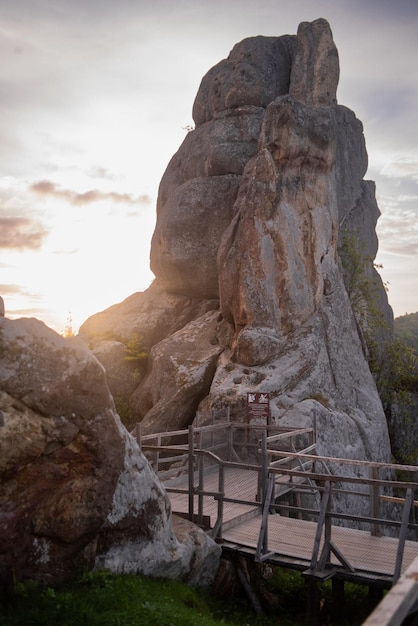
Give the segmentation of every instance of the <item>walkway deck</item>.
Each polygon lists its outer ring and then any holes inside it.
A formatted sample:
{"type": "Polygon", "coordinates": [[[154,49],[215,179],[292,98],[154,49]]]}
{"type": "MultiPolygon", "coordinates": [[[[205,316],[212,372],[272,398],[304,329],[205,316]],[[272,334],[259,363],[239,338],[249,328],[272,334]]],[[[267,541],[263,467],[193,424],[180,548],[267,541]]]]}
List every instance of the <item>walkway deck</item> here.
{"type": "MultiPolygon", "coordinates": [[[[345,569],[335,555],[331,555],[331,564],[344,579],[365,583],[381,581],[384,585],[391,583],[395,568],[398,545],[398,538],[373,536],[370,532],[338,526],[332,526],[332,542],[352,566],[355,572],[351,572],[345,569]]],[[[270,513],[268,523],[268,546],[270,554],[266,561],[281,566],[304,571],[310,567],[318,523],[270,513]]],[[[224,502],[222,533],[220,542],[225,550],[244,553],[255,556],[261,529],[262,519],[261,507],[248,504],[224,502]]],[[[258,486],[258,475],[255,471],[232,468],[227,468],[225,478],[225,495],[228,499],[255,500],[258,486]]],[[[189,503],[187,493],[169,493],[173,513],[187,515],[189,503]]],[[[404,572],[418,556],[418,541],[405,541],[401,572],[404,572]]],[[[207,518],[212,529],[217,519],[218,504],[214,497],[204,497],[203,502],[203,514],[207,518]]],[[[218,472],[212,472],[205,476],[205,492],[216,492],[218,485],[218,472]]],[[[187,475],[177,482],[175,487],[187,486],[187,475]]],[[[198,510],[198,496],[195,496],[194,511],[198,510]]],[[[320,544],[320,551],[323,546],[323,538],[320,544]]]]}
{"type": "Polygon", "coordinates": [[[273,427],[226,424],[159,434],[140,438],[142,448],[149,455],[169,494],[173,511],[200,522],[226,550],[252,556],[258,561],[264,561],[301,571],[312,578],[323,580],[330,577],[390,587],[418,556],[418,525],[415,521],[414,506],[418,505],[418,468],[414,466],[399,466],[346,459],[317,456],[312,429],[294,429],[272,433],[273,427]],[[395,480],[395,469],[410,477],[408,482],[395,480]],[[353,515],[347,509],[347,502],[355,502],[353,515]],[[181,444],[175,445],[176,436],[181,437],[181,444]],[[344,501],[343,513],[337,503],[344,501]],[[188,434],[188,444],[183,443],[188,434]]]}

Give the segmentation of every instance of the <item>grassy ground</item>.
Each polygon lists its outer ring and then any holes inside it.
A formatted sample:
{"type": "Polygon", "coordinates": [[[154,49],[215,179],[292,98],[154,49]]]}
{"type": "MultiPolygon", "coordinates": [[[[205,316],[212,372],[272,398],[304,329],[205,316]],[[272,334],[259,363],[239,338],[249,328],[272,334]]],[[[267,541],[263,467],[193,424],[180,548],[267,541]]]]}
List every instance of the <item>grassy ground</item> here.
{"type": "MultiPolygon", "coordinates": [[[[217,625],[262,626],[267,625],[294,626],[305,624],[306,589],[302,576],[278,570],[269,584],[270,590],[277,599],[276,605],[266,616],[256,615],[244,597],[221,601],[197,592],[184,584],[129,575],[114,575],[103,572],[86,574],[70,584],[58,589],[42,588],[32,583],[18,584],[13,593],[0,593],[0,626],[142,626],[146,625],[165,626],[213,626],[217,625]]],[[[367,590],[359,588],[348,589],[344,619],[339,616],[338,621],[332,621],[330,606],[330,587],[325,586],[321,591],[324,606],[320,622],[325,625],[354,626],[361,624],[371,610],[367,603],[367,590]]]]}

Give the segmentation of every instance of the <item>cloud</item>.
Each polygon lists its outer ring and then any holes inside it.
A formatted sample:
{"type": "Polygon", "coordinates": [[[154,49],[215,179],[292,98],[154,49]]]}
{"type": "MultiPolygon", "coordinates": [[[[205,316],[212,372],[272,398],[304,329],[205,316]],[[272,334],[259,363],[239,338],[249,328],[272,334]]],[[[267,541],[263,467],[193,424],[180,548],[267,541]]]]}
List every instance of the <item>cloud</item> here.
{"type": "Polygon", "coordinates": [[[95,178],[111,180],[115,180],[115,175],[110,172],[107,168],[101,166],[91,167],[88,173],[92,178],[95,178]]]}
{"type": "Polygon", "coordinates": [[[0,249],[32,250],[36,250],[40,249],[47,234],[47,232],[43,225],[28,217],[4,217],[0,216],[0,249]]]}
{"type": "Polygon", "coordinates": [[[386,164],[381,171],[381,175],[390,178],[410,178],[415,181],[418,181],[418,162],[411,161],[402,159],[403,160],[393,161],[386,164]]]}
{"type": "Polygon", "coordinates": [[[16,284],[0,284],[0,292],[3,296],[7,295],[24,294],[26,295],[25,292],[22,288],[22,287],[16,284]]]}
{"type": "Polygon", "coordinates": [[[80,206],[102,201],[110,201],[118,203],[132,204],[147,204],[151,202],[151,198],[147,195],[141,195],[136,197],[131,194],[114,192],[102,192],[98,190],[91,190],[81,193],[66,189],[62,189],[53,182],[46,180],[41,180],[30,185],[29,190],[37,194],[62,199],[75,206],[80,206]]]}
{"type": "Polygon", "coordinates": [[[418,256],[418,231],[417,216],[416,212],[409,209],[401,209],[403,208],[386,213],[380,217],[377,228],[380,245],[380,249],[382,253],[386,252],[392,254],[409,257],[418,256]]]}

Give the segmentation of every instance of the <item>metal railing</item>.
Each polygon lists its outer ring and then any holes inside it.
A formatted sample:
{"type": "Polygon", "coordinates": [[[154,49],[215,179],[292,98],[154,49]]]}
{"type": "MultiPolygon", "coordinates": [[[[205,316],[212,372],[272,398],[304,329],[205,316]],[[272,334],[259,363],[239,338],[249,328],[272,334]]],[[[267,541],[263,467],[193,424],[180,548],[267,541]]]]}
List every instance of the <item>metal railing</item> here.
{"type": "Polygon", "coordinates": [[[333,539],[333,526],[345,526],[369,531],[372,536],[388,535],[397,536],[398,544],[392,581],[396,583],[401,573],[405,542],[409,538],[415,539],[418,528],[414,518],[414,508],[418,493],[418,467],[319,456],[316,451],[315,428],[285,428],[252,424],[227,422],[144,436],[137,432],[138,442],[168,492],[185,494],[188,499],[188,518],[202,524],[204,520],[204,503],[209,500],[217,504],[216,520],[209,532],[212,537],[222,540],[225,504],[240,504],[255,507],[262,513],[259,537],[255,556],[259,562],[270,558],[273,549],[268,535],[273,513],[316,522],[316,531],[308,573],[319,578],[330,568],[332,555],[348,573],[354,568],[339,550],[333,539]],[[238,469],[257,473],[257,491],[251,496],[234,497],[225,489],[225,477],[228,471],[238,469]],[[208,477],[217,474],[217,488],[208,488],[208,477]],[[353,504],[350,508],[354,513],[347,510],[347,501],[353,504]]]}
{"type": "MultiPolygon", "coordinates": [[[[418,505],[414,498],[414,493],[418,495],[418,484],[416,480],[418,470],[416,466],[397,465],[321,456],[314,454],[282,452],[266,448],[263,458],[279,458],[286,459],[290,456],[295,457],[302,466],[297,469],[291,469],[272,461],[268,467],[268,476],[269,482],[263,499],[264,511],[286,513],[302,519],[315,520],[317,524],[311,562],[308,573],[322,577],[331,564],[331,553],[335,556],[344,568],[349,571],[354,571],[353,566],[344,557],[332,540],[332,529],[335,524],[360,529],[369,529],[372,536],[397,535],[398,543],[395,565],[393,575],[393,582],[398,581],[401,571],[405,543],[409,533],[410,538],[416,539],[418,528],[413,515],[414,507],[418,505]],[[312,493],[319,495],[319,507],[285,504],[276,501],[274,497],[274,487],[278,479],[283,480],[283,474],[289,478],[287,485],[299,478],[301,482],[294,484],[294,491],[303,494],[310,494],[305,500],[312,500],[312,493]],[[347,513],[347,501],[351,501],[351,507],[358,513],[347,513]],[[398,473],[403,473],[403,480],[395,480],[398,473]],[[321,540],[323,544],[321,555],[319,552],[321,540]],[[306,462],[311,464],[307,471],[306,462]]],[[[269,556],[268,527],[271,516],[263,515],[260,535],[256,556],[259,561],[266,560],[269,556]]]]}

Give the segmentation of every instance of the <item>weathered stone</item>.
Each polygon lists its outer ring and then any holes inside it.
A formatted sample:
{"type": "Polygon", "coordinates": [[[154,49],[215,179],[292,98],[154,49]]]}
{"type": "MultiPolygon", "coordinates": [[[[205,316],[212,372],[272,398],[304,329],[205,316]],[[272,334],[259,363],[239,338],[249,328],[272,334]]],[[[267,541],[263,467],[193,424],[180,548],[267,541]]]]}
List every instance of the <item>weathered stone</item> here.
{"type": "Polygon", "coordinates": [[[248,160],[256,153],[258,140],[265,110],[264,108],[246,105],[235,109],[228,109],[219,113],[208,123],[203,124],[188,132],[177,152],[170,161],[162,178],[160,186],[157,207],[157,214],[159,218],[164,206],[176,189],[190,180],[210,176],[216,176],[241,175],[248,160]]]}
{"type": "Polygon", "coordinates": [[[295,51],[292,66],[289,93],[301,102],[307,105],[319,106],[324,105],[328,106],[336,103],[336,94],[339,78],[339,65],[338,52],[333,40],[331,30],[326,20],[319,19],[312,22],[302,22],[298,28],[295,51]]]}
{"type": "Polygon", "coordinates": [[[414,392],[403,392],[396,394],[390,410],[389,423],[389,429],[393,453],[398,462],[410,465],[418,465],[418,389],[414,392]]]}
{"type": "MultiPolygon", "coordinates": [[[[322,19],[300,25],[297,37],[251,38],[236,45],[228,58],[211,69],[203,79],[194,104],[195,131],[190,132],[169,165],[161,183],[151,257],[159,288],[206,302],[209,294],[216,309],[218,293],[220,317],[209,313],[205,323],[214,330],[212,341],[204,331],[202,313],[181,321],[181,332],[169,331],[154,344],[147,374],[134,394],[134,404],[147,432],[188,425],[196,412],[200,424],[210,419],[211,411],[230,411],[231,419],[246,420],[245,403],[247,391],[270,392],[272,418],[277,424],[317,425],[319,447],[322,454],[387,461],[391,458],[385,415],[365,358],[365,345],[346,290],[338,248],[346,231],[362,245],[369,264],[366,271],[376,276],[372,263],[376,250],[375,226],[378,215],[373,184],[363,180],[368,163],[362,125],[352,112],[337,104],[336,94],[339,72],[338,56],[328,23],[322,19]],[[223,202],[225,180],[234,180],[234,193],[228,189],[223,202]],[[197,372],[205,383],[196,387],[197,372]],[[198,368],[191,356],[196,350],[198,368]],[[178,364],[181,355],[181,385],[178,364]]],[[[377,286],[380,307],[391,315],[381,281],[377,286]]]]}
{"type": "MultiPolygon", "coordinates": [[[[268,107],[260,140],[259,153],[247,164],[236,205],[236,215],[221,243],[218,258],[221,308],[224,315],[232,324],[239,336],[241,329],[257,326],[270,329],[269,335],[280,338],[306,321],[316,309],[323,296],[324,280],[322,262],[325,256],[336,244],[335,192],[331,170],[335,160],[336,124],[333,108],[325,107],[305,107],[292,98],[285,96],[278,99],[268,107]]],[[[242,347],[238,349],[245,364],[256,365],[253,359],[248,360],[242,347]]],[[[245,335],[247,344],[250,335],[245,335]]]]}
{"type": "Polygon", "coordinates": [[[218,356],[222,349],[217,342],[216,335],[218,320],[218,312],[209,312],[153,347],[150,358],[150,373],[132,397],[132,405],[139,415],[145,416],[142,422],[142,434],[185,428],[193,421],[198,404],[208,393],[216,366],[218,356]]]}
{"type": "Polygon", "coordinates": [[[132,573],[161,578],[181,580],[197,588],[208,589],[216,576],[222,549],[200,528],[189,522],[181,523],[176,517],[172,517],[170,505],[165,490],[156,478],[144,456],[139,452],[137,444],[122,427],[121,435],[125,443],[125,462],[113,495],[112,506],[102,527],[97,543],[95,565],[96,569],[104,569],[117,573],[132,573]]]}
{"type": "Polygon", "coordinates": [[[218,298],[218,280],[216,268],[216,258],[220,240],[233,215],[233,207],[239,185],[239,177],[229,175],[194,179],[185,183],[174,191],[164,207],[164,219],[160,216],[153,236],[151,258],[151,269],[169,292],[204,298],[218,298]]]}
{"type": "Polygon", "coordinates": [[[136,293],[125,299],[122,303],[114,305],[103,311],[92,316],[80,327],[79,336],[95,350],[97,345],[102,341],[113,340],[122,341],[123,344],[136,337],[142,347],[146,351],[161,340],[185,326],[189,321],[198,317],[208,311],[218,307],[218,300],[194,299],[187,296],[178,294],[174,295],[166,291],[156,279],[151,285],[146,292],[136,293]]]}
{"type": "Polygon", "coordinates": [[[181,573],[182,580],[195,579],[200,557],[206,566],[211,563],[215,569],[207,572],[206,581],[215,576],[219,548],[210,540],[195,547],[178,541],[172,528],[170,504],[166,494],[134,440],[120,423],[106,382],[104,369],[80,340],[66,340],[37,320],[11,320],[0,318],[0,581],[5,584],[15,580],[33,579],[53,585],[69,578],[81,567],[104,566],[117,572],[132,571],[154,575],[181,573]]]}
{"type": "Polygon", "coordinates": [[[202,80],[193,108],[193,118],[197,126],[210,120],[218,113],[228,109],[236,109],[242,106],[252,105],[258,107],[265,107],[278,96],[288,93],[293,50],[295,43],[295,36],[269,37],[263,37],[259,36],[246,39],[234,47],[227,59],[220,62],[209,71],[202,80]]]}
{"type": "Polygon", "coordinates": [[[363,126],[352,111],[340,104],[336,109],[338,132],[337,152],[335,166],[338,212],[340,224],[343,224],[346,217],[356,205],[362,193],[363,179],[368,167],[368,160],[363,132],[363,126]]]}

